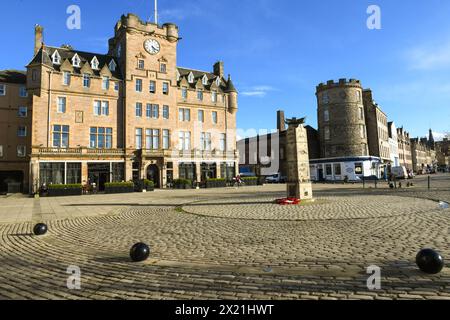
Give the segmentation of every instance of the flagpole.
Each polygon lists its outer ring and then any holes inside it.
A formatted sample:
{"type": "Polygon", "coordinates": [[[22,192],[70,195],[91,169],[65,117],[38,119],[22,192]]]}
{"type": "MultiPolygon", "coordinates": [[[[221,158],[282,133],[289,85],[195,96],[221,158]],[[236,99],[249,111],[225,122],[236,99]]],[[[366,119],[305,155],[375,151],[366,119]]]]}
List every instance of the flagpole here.
{"type": "Polygon", "coordinates": [[[155,24],[158,24],[158,0],[155,0],[155,24]]]}

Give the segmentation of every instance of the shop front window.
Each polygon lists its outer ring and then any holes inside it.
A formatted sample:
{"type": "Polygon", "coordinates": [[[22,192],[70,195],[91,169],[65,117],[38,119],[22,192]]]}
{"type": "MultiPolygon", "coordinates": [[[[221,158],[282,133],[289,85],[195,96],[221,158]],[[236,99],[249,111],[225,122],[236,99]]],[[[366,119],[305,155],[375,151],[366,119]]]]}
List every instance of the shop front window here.
{"type": "Polygon", "coordinates": [[[67,184],[81,184],[81,163],[67,163],[67,184]]]}
{"type": "Polygon", "coordinates": [[[201,166],[201,177],[202,181],[206,181],[209,179],[213,179],[217,177],[217,167],[215,163],[214,164],[202,163],[201,166]]]}
{"type": "Polygon", "coordinates": [[[121,182],[125,180],[124,169],[124,163],[112,163],[112,182],[121,182]]]}
{"type": "Polygon", "coordinates": [[[361,163],[355,163],[355,173],[358,175],[362,175],[363,173],[363,164],[361,163]]]}
{"type": "Polygon", "coordinates": [[[65,176],[65,164],[63,163],[40,163],[40,183],[41,185],[45,184],[48,185],[55,184],[53,185],[60,184],[64,184],[65,176]]]}
{"type": "Polygon", "coordinates": [[[221,176],[222,178],[228,180],[226,181],[231,181],[235,176],[235,168],[236,168],[234,163],[222,163],[221,166],[221,176]]]}
{"type": "Polygon", "coordinates": [[[188,179],[192,181],[195,181],[196,179],[196,167],[194,163],[183,163],[179,165],[179,178],[182,179],[188,179]]]}

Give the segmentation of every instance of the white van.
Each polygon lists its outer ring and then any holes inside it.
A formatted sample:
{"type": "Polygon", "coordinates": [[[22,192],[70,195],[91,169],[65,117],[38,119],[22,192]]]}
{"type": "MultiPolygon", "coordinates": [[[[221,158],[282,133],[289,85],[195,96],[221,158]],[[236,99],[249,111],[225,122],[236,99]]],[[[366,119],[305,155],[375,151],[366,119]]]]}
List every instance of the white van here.
{"type": "Polygon", "coordinates": [[[398,179],[407,179],[408,177],[408,173],[406,167],[402,166],[397,166],[399,167],[392,167],[391,169],[391,173],[398,179]]]}

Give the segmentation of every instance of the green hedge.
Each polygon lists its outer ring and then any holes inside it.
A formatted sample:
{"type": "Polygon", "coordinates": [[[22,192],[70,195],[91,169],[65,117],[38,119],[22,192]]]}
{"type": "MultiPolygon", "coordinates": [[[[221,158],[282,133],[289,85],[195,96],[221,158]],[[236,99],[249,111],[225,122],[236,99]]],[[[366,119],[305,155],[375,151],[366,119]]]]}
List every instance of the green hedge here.
{"type": "Polygon", "coordinates": [[[65,185],[61,184],[51,184],[53,185],[48,185],[48,189],[54,189],[52,190],[61,189],[82,189],[82,185],[80,184],[69,184],[65,185]]]}
{"type": "Polygon", "coordinates": [[[242,180],[245,181],[257,181],[258,179],[258,177],[243,177],[242,180]]]}
{"type": "Polygon", "coordinates": [[[192,181],[188,179],[175,179],[177,180],[173,180],[175,181],[173,182],[175,186],[183,185],[187,185],[191,186],[192,185],[192,181]]]}
{"type": "Polygon", "coordinates": [[[116,182],[114,183],[106,183],[105,186],[107,188],[111,188],[128,187],[134,187],[134,183],[132,182],[119,182],[121,183],[116,182]]]}
{"type": "Polygon", "coordinates": [[[226,180],[227,179],[219,178],[211,178],[213,179],[208,179],[205,181],[210,182],[225,182],[226,180]]]}
{"type": "Polygon", "coordinates": [[[144,181],[144,185],[147,187],[154,188],[155,185],[153,181],[145,179],[144,181]]]}

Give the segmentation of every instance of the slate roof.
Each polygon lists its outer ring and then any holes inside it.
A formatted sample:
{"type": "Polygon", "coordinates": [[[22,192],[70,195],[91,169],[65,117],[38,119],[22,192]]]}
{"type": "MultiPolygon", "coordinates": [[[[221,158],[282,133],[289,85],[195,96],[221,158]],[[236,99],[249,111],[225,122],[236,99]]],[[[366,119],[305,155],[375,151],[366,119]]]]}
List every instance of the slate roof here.
{"type": "Polygon", "coordinates": [[[230,77],[227,82],[227,89],[226,87],[225,92],[237,92],[237,90],[234,85],[230,77]]]}
{"type": "MultiPolygon", "coordinates": [[[[204,87],[209,90],[211,86],[216,80],[218,76],[213,73],[199,70],[191,69],[181,67],[177,67],[178,71],[180,75],[180,79],[184,78],[188,79],[189,73],[190,75],[191,71],[194,77],[194,82],[189,84],[191,88],[195,88],[198,80],[203,78],[205,74],[208,78],[208,84],[204,87]]],[[[237,91],[232,82],[230,78],[227,82],[224,78],[221,78],[221,84],[219,88],[224,92],[237,92],[237,91]]]]}
{"type": "MultiPolygon", "coordinates": [[[[42,63],[51,67],[58,71],[67,58],[71,64],[72,63],[72,59],[77,53],[81,61],[80,68],[74,67],[74,74],[81,74],[81,69],[85,63],[90,63],[94,57],[97,57],[99,64],[99,70],[93,70],[94,74],[99,77],[100,71],[106,64],[108,66],[111,60],[115,61],[117,66],[119,65],[115,57],[107,55],[74,50],[70,48],[62,47],[43,46],[29,64],[42,63]],[[53,64],[51,56],[52,57],[56,49],[61,57],[61,65],[53,64]]],[[[194,82],[189,84],[191,88],[195,88],[197,81],[206,75],[208,78],[208,85],[204,86],[208,90],[210,89],[212,84],[216,81],[217,77],[214,73],[192,69],[177,67],[181,79],[186,78],[186,80],[191,72],[194,76],[194,82]]],[[[230,79],[226,80],[222,77],[219,89],[224,92],[238,92],[230,79]]],[[[111,72],[114,78],[119,79],[124,79],[119,68],[116,68],[115,72],[111,72]]]]}
{"type": "Polygon", "coordinates": [[[26,71],[16,70],[0,70],[0,82],[6,83],[21,84],[26,84],[27,77],[26,76],[26,71]]]}
{"type": "MultiPolygon", "coordinates": [[[[75,50],[68,48],[59,47],[43,46],[30,63],[31,64],[38,63],[42,63],[49,66],[54,68],[55,70],[59,71],[62,64],[67,58],[71,64],[72,62],[72,58],[77,54],[81,61],[80,68],[74,67],[74,73],[79,75],[81,69],[85,63],[90,64],[93,58],[96,56],[99,62],[99,66],[98,70],[93,70],[94,74],[99,77],[101,69],[106,65],[107,67],[112,60],[114,60],[117,66],[119,65],[115,57],[107,55],[94,53],[86,52],[75,50]],[[55,51],[57,51],[61,57],[61,65],[53,64],[51,58],[55,51]]],[[[111,72],[114,78],[122,79],[122,75],[119,68],[116,68],[116,70],[111,72]]]]}

